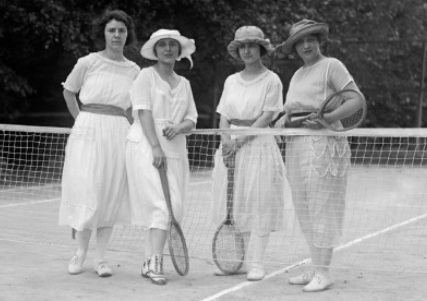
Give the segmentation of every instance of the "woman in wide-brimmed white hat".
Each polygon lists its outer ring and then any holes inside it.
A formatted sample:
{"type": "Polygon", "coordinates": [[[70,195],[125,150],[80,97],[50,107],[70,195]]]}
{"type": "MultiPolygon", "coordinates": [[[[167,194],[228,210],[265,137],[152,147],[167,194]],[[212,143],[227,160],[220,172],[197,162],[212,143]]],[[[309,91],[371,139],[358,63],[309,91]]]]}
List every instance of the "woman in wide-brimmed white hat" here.
{"type": "MultiPolygon", "coordinates": [[[[264,278],[265,274],[264,266],[266,249],[271,231],[283,229],[285,202],[291,202],[291,197],[286,178],[286,172],[279,148],[274,137],[259,135],[250,136],[222,135],[221,144],[215,156],[215,168],[213,172],[213,198],[211,216],[214,224],[218,225],[226,216],[227,168],[234,168],[234,188],[233,215],[237,226],[244,234],[248,280],[260,280],[264,278]],[[253,247],[252,251],[248,249],[249,245],[253,247]]],[[[253,26],[243,26],[236,31],[234,40],[229,43],[228,50],[229,54],[238,61],[244,63],[244,69],[228,77],[225,82],[223,92],[217,110],[220,115],[220,129],[267,128],[283,108],[282,85],[281,81],[277,74],[267,69],[262,62],[261,57],[275,50],[260,28],[253,26]]],[[[216,275],[227,275],[218,269],[216,275]]]]}
{"type": "Polygon", "coordinates": [[[150,278],[152,283],[160,285],[166,284],[166,279],[163,272],[163,251],[166,239],[166,232],[169,221],[169,215],[161,184],[158,170],[162,165],[166,165],[174,214],[178,221],[182,221],[185,196],[189,179],[189,168],[186,145],[186,133],[195,127],[197,120],[197,112],[190,84],[188,80],[174,72],[174,66],[177,60],[185,57],[191,60],[191,55],[196,50],[194,41],[183,36],[177,30],[161,29],[153,33],[150,38],[142,47],[141,54],[145,58],[157,61],[153,66],[142,69],[130,91],[133,110],[134,122],[127,137],[126,150],[128,177],[130,192],[132,212],[132,223],[147,230],[145,238],[145,257],[141,273],[143,277],[150,278]]]}
{"type": "MultiPolygon", "coordinates": [[[[289,180],[292,190],[294,206],[302,231],[306,238],[309,247],[311,258],[311,265],[300,275],[289,279],[290,283],[296,285],[305,285],[303,290],[309,292],[321,291],[330,287],[333,283],[329,271],[334,246],[338,243],[342,233],[345,205],[345,197],[347,177],[347,171],[350,164],[350,150],[345,137],[323,136],[293,136],[287,138],[286,159],[289,180]]],[[[286,114],[276,123],[276,127],[286,127],[286,123],[294,115],[306,114],[312,116],[314,120],[309,120],[302,126],[312,129],[318,129],[323,127],[316,119],[315,111],[319,108],[323,100],[335,92],[345,89],[358,89],[354,80],[342,62],[334,58],[328,58],[321,53],[321,45],[326,41],[329,29],[327,24],[305,19],[292,25],[289,38],[279,47],[286,54],[296,53],[303,60],[303,66],[296,71],[291,80],[287,94],[284,109],[286,114]]],[[[330,117],[325,113],[326,118],[330,117]]]]}

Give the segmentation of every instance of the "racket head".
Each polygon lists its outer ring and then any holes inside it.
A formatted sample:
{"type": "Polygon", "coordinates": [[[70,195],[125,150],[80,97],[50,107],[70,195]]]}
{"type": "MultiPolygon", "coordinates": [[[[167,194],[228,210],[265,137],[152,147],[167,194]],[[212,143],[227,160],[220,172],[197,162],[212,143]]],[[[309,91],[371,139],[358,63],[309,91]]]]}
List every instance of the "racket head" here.
{"type": "Polygon", "coordinates": [[[188,251],[186,243],[183,232],[179,224],[175,222],[171,222],[169,236],[169,249],[173,265],[176,271],[179,275],[184,276],[188,274],[189,270],[189,260],[188,251]]]}
{"type": "Polygon", "coordinates": [[[367,111],[367,107],[365,99],[362,93],[357,90],[351,89],[345,89],[331,95],[322,105],[318,112],[319,120],[325,127],[332,131],[341,132],[350,130],[359,127],[363,122],[366,116],[367,111]],[[341,112],[338,121],[331,124],[325,120],[325,114],[336,110],[341,112]]]}
{"type": "Polygon", "coordinates": [[[245,257],[245,253],[244,238],[241,232],[235,227],[234,223],[231,223],[226,219],[218,228],[215,233],[213,240],[212,247],[213,260],[216,266],[223,272],[227,274],[232,274],[237,272],[242,266],[244,262],[245,257]]]}

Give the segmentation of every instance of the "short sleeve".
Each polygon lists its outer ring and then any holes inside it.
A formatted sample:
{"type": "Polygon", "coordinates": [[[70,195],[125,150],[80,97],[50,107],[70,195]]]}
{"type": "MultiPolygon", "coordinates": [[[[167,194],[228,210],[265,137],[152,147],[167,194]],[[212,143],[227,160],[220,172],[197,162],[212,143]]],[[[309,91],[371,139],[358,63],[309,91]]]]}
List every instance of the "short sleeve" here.
{"type": "Polygon", "coordinates": [[[331,59],[329,67],[329,71],[328,82],[331,88],[335,91],[339,91],[349,84],[349,83],[354,81],[353,78],[343,63],[337,59],[331,59]]]}
{"type": "Polygon", "coordinates": [[[230,77],[228,77],[225,82],[224,85],[223,91],[218,105],[216,111],[219,114],[223,116],[228,120],[230,119],[227,113],[225,108],[226,106],[226,101],[230,83],[230,77]]]}
{"type": "Polygon", "coordinates": [[[132,105],[132,108],[134,111],[143,109],[148,110],[152,110],[151,89],[152,84],[151,83],[151,79],[150,74],[147,69],[143,69],[138,75],[134,82],[133,82],[132,86],[130,90],[130,97],[132,105]]]}
{"type": "Polygon", "coordinates": [[[275,74],[273,74],[273,78],[269,84],[266,95],[265,102],[263,107],[263,111],[271,111],[278,112],[282,111],[283,107],[283,86],[281,82],[279,77],[275,74]]]}
{"type": "Polygon", "coordinates": [[[79,59],[71,72],[68,76],[66,80],[62,85],[63,85],[64,89],[68,90],[74,93],[78,93],[83,85],[84,83],[85,77],[88,71],[91,64],[92,60],[90,55],[88,55],[79,59]]]}
{"type": "Polygon", "coordinates": [[[184,116],[184,120],[189,120],[197,124],[197,121],[198,115],[194,99],[190,83],[186,79],[186,87],[188,99],[188,103],[186,115],[184,116]]]}

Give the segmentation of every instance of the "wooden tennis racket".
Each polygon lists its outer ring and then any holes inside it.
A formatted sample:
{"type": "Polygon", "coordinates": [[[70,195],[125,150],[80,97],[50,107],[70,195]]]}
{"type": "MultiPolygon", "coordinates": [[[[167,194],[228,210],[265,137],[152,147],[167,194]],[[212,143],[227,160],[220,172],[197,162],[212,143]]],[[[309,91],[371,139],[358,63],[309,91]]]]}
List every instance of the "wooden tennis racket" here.
{"type": "Polygon", "coordinates": [[[290,121],[285,123],[285,128],[298,128],[306,126],[306,120],[316,120],[322,124],[326,128],[332,131],[341,132],[350,130],[360,126],[363,122],[366,116],[367,110],[366,102],[364,97],[358,90],[350,89],[345,89],[331,95],[325,100],[317,111],[313,112],[306,111],[306,112],[291,113],[290,121]],[[314,118],[312,113],[315,113],[314,118]],[[332,122],[329,120],[335,120],[332,122]]]}
{"type": "Polygon", "coordinates": [[[235,171],[234,166],[228,168],[227,175],[227,214],[225,219],[217,229],[214,236],[212,246],[213,261],[218,268],[223,272],[227,274],[232,274],[237,272],[242,266],[244,262],[245,254],[244,238],[242,233],[238,229],[235,224],[233,216],[234,185],[234,173],[235,171]]]}
{"type": "Polygon", "coordinates": [[[168,210],[169,210],[169,241],[168,245],[173,265],[175,269],[179,275],[184,276],[188,274],[189,268],[189,259],[187,247],[184,235],[182,230],[178,222],[175,218],[173,212],[169,185],[166,170],[165,164],[162,164],[159,170],[162,188],[165,198],[168,210]]]}

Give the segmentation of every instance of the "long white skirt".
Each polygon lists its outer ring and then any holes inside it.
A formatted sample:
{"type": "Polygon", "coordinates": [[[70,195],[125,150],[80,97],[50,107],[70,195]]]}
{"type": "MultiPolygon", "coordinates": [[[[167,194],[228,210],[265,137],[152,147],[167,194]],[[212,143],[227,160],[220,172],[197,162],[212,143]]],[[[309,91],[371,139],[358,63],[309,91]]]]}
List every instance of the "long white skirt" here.
{"type": "MultiPolygon", "coordinates": [[[[152,151],[147,139],[139,128],[140,124],[135,122],[128,137],[126,145],[126,159],[129,185],[131,209],[131,220],[133,225],[146,229],[154,228],[159,229],[166,230],[169,223],[169,215],[160,179],[159,170],[152,165],[153,160],[152,151]]],[[[189,181],[189,166],[185,144],[185,135],[180,136],[169,142],[159,135],[159,139],[167,158],[167,175],[170,191],[173,213],[177,221],[181,223],[183,218],[185,201],[187,193],[189,181]],[[171,149],[175,151],[172,152],[168,151],[171,149]]],[[[155,125],[159,128],[162,126],[155,125]]]]}
{"type": "MultiPolygon", "coordinates": [[[[285,219],[291,215],[287,211],[291,208],[292,198],[289,184],[286,177],[286,169],[278,146],[273,136],[259,136],[244,145],[236,154],[235,160],[233,214],[236,224],[241,231],[256,231],[260,234],[265,234],[271,231],[285,229],[289,222],[285,219]]],[[[215,155],[215,166],[213,172],[213,197],[211,209],[212,222],[217,225],[226,218],[227,192],[227,169],[224,165],[220,147],[215,155]]]]}
{"type": "Polygon", "coordinates": [[[125,160],[125,139],[130,126],[126,118],[122,117],[81,112],[76,119],[75,124],[68,139],[62,181],[62,198],[59,215],[59,225],[68,225],[79,231],[86,229],[95,229],[103,227],[111,227],[117,223],[129,223],[129,196],[125,160]]]}

